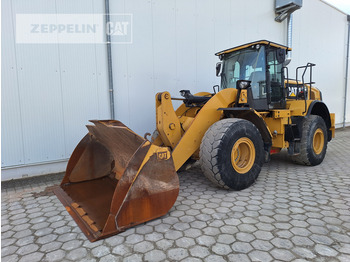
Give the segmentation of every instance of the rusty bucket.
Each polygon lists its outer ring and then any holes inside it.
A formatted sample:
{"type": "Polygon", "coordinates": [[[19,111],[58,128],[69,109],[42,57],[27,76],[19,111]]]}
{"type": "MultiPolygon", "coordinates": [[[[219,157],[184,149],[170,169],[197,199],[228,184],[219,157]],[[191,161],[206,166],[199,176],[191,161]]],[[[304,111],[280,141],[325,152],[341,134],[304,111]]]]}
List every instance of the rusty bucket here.
{"type": "Polygon", "coordinates": [[[95,124],[87,126],[89,132],[80,142],[75,149],[68,163],[65,176],[60,186],[56,187],[54,192],[81,229],[90,241],[95,241],[121,232],[128,228],[165,215],[175,202],[179,191],[179,180],[175,170],[170,150],[164,147],[157,146],[133,132],[120,121],[107,120],[105,121],[90,121],[95,124]]]}

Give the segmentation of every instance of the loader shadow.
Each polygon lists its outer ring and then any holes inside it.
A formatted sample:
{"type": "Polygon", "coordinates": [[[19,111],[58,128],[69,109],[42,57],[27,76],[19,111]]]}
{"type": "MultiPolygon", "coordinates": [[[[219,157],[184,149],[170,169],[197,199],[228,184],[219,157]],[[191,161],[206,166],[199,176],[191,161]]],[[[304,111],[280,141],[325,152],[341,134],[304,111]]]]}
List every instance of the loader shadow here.
{"type": "Polygon", "coordinates": [[[37,197],[49,195],[49,196],[53,195],[52,188],[57,185],[59,185],[63,178],[64,173],[55,173],[51,174],[39,176],[24,178],[10,180],[1,182],[1,190],[9,192],[15,191],[17,192],[22,191],[22,192],[31,190],[35,191],[40,187],[47,185],[45,189],[40,192],[34,192],[32,196],[37,197]]]}
{"type": "MultiPolygon", "coordinates": [[[[210,191],[215,191],[219,193],[241,192],[245,190],[237,191],[226,189],[220,188],[215,185],[205,177],[198,162],[196,162],[191,168],[185,171],[179,172],[178,173],[179,178],[180,182],[180,194],[187,188],[192,185],[197,185],[205,188],[210,191]]],[[[259,181],[259,177],[264,177],[269,170],[277,169],[281,169],[284,167],[293,167],[298,164],[294,163],[288,154],[287,150],[282,150],[280,153],[272,155],[270,160],[268,163],[264,163],[262,167],[261,172],[257,180],[252,186],[253,186],[259,181]]]]}
{"type": "Polygon", "coordinates": [[[278,163],[282,163],[290,165],[294,165],[295,163],[293,162],[286,149],[282,149],[279,153],[271,155],[271,159],[269,163],[265,163],[264,165],[272,165],[278,163]]]}
{"type": "Polygon", "coordinates": [[[43,191],[39,192],[35,192],[31,195],[35,198],[41,197],[44,196],[51,196],[55,195],[53,191],[53,189],[57,187],[57,185],[53,185],[55,186],[50,186],[46,187],[43,191]]]}

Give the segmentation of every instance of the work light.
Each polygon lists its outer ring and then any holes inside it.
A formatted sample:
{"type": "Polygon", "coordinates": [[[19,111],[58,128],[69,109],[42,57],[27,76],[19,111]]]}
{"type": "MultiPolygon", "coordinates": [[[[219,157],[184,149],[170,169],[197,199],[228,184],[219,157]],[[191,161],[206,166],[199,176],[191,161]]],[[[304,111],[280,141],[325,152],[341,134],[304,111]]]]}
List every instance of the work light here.
{"type": "Polygon", "coordinates": [[[245,89],[249,87],[251,83],[251,81],[245,80],[238,80],[237,83],[237,88],[241,89],[245,89]]]}

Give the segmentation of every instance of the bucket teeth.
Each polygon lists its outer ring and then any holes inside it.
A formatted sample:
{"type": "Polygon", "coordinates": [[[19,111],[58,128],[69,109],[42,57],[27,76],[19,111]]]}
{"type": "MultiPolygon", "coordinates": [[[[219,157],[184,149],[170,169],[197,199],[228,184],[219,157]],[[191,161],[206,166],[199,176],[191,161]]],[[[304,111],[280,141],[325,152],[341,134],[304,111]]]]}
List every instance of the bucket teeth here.
{"type": "Polygon", "coordinates": [[[87,215],[86,215],[82,216],[82,217],[87,224],[90,225],[94,224],[95,222],[87,215]]]}
{"type": "Polygon", "coordinates": [[[93,225],[90,225],[90,228],[95,232],[101,231],[101,229],[99,229],[95,224],[91,224],[93,225]]]}
{"type": "Polygon", "coordinates": [[[76,208],[76,210],[80,216],[84,216],[86,213],[84,209],[82,208],[76,208]]]}
{"type": "Polygon", "coordinates": [[[102,228],[97,226],[95,222],[88,216],[86,212],[80,205],[76,203],[72,203],[71,206],[75,209],[78,214],[90,227],[94,232],[98,232],[102,230],[102,228]]]}

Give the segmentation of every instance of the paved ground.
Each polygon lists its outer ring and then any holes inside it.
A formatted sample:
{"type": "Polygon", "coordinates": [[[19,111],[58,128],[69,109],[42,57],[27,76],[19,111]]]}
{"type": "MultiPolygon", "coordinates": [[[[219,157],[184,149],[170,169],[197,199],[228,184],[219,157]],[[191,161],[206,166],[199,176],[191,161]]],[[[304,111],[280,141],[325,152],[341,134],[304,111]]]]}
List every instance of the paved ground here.
{"type": "Polygon", "coordinates": [[[127,231],[111,238],[93,243],[88,241],[57,199],[46,187],[59,183],[62,175],[57,175],[6,183],[2,183],[2,243],[2,261],[132,261],[350,261],[350,129],[337,131],[335,140],[331,142],[324,162],[315,168],[296,165],[290,162],[284,153],[273,156],[272,161],[264,166],[257,182],[251,188],[238,192],[227,191],[215,188],[201,174],[200,168],[196,167],[180,174],[181,189],[177,202],[166,216],[127,231]]]}

